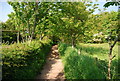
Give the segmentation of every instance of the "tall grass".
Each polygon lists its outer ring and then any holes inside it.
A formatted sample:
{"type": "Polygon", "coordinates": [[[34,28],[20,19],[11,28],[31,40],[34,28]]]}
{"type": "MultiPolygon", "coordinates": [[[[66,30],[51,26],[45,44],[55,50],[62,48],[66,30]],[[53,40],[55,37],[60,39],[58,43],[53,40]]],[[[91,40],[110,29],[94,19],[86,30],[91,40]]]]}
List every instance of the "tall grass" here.
{"type": "MultiPolygon", "coordinates": [[[[108,61],[107,56],[108,58],[109,47],[107,47],[107,44],[81,44],[76,47],[78,48],[71,48],[71,46],[60,43],[58,48],[59,48],[60,55],[63,61],[64,65],[64,70],[66,79],[106,79],[107,77],[107,67],[108,61]],[[80,54],[78,54],[78,50],[75,49],[80,49],[80,54]]],[[[116,56],[115,59],[114,59],[111,67],[112,69],[112,79],[116,79],[120,78],[120,77],[115,74],[118,73],[118,69],[117,71],[118,65],[118,59],[116,56]]],[[[118,53],[118,50],[116,49],[115,48],[117,48],[117,47],[116,45],[114,49],[113,54],[118,53]]]]}

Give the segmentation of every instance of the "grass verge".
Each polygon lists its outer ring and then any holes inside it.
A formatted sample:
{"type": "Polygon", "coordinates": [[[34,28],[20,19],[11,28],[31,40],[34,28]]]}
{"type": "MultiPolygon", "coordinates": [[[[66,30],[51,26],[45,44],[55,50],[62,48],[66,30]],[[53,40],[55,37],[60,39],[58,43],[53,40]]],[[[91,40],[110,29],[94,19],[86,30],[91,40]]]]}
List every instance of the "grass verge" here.
{"type": "MultiPolygon", "coordinates": [[[[107,77],[107,67],[108,61],[107,56],[108,58],[109,47],[108,49],[107,44],[81,44],[76,47],[77,48],[73,48],[69,45],[64,44],[60,43],[58,47],[59,52],[64,64],[64,70],[66,79],[106,79],[107,77]],[[78,54],[78,49],[80,49],[80,54],[78,54]]],[[[111,71],[112,79],[120,79],[118,71],[118,67],[119,63],[118,61],[119,59],[117,58],[118,54],[113,60],[111,68],[111,71]]],[[[114,49],[118,47],[116,45],[115,47],[113,50],[113,54],[118,53],[118,50],[116,49],[114,49]]]]}

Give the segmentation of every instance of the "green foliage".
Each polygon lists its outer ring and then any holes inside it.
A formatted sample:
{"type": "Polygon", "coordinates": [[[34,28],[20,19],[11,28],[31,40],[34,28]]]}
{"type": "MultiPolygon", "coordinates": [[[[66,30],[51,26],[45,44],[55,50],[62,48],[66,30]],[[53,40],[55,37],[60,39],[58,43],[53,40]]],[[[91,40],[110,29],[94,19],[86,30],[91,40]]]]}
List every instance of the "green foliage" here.
{"type": "Polygon", "coordinates": [[[66,54],[64,53],[66,49],[68,46],[67,44],[63,43],[59,43],[58,48],[59,46],[58,51],[59,49],[60,56],[64,56],[66,54]]]}
{"type": "Polygon", "coordinates": [[[102,12],[99,14],[93,15],[93,14],[89,16],[89,19],[90,20],[86,21],[86,25],[84,25],[90,27],[86,30],[88,31],[85,31],[85,36],[83,40],[88,43],[88,42],[91,43],[95,42],[98,43],[103,42],[103,43],[107,42],[107,38],[110,32],[113,31],[113,33],[111,39],[114,40],[118,33],[117,32],[119,27],[118,24],[118,12],[110,11],[112,12],[102,12]]]}
{"type": "Polygon", "coordinates": [[[17,33],[12,33],[14,32],[10,33],[12,32],[2,32],[2,42],[5,43],[8,41],[10,43],[14,42],[12,41],[17,42],[17,33]]]}
{"type": "Polygon", "coordinates": [[[3,46],[2,56],[3,62],[3,79],[34,79],[37,74],[42,67],[45,62],[45,59],[47,55],[50,50],[51,45],[49,40],[47,41],[31,41],[30,43],[30,41],[23,43],[15,44],[7,45],[3,46]]]}
{"type": "MultiPolygon", "coordinates": [[[[102,42],[106,42],[106,38],[111,30],[113,34],[111,38],[113,41],[118,32],[116,32],[119,27],[117,24],[118,24],[118,13],[116,12],[104,12],[95,15],[91,13],[93,13],[97,7],[95,7],[99,4],[92,4],[94,3],[87,1],[89,0],[83,0],[85,1],[77,2],[67,2],[69,3],[63,2],[53,2],[55,3],[47,2],[8,2],[12,7],[14,11],[10,14],[8,15],[9,19],[4,23],[0,23],[0,25],[2,24],[2,28],[6,30],[19,30],[23,40],[30,40],[28,39],[39,37],[40,40],[44,39],[45,37],[49,37],[54,42],[51,44],[55,44],[60,40],[64,41],[66,43],[71,44],[72,42],[72,45],[77,44],[77,42],[87,42],[85,43],[91,42],[89,43],[98,42],[96,43],[102,42]],[[93,36],[96,34],[102,33],[101,32],[103,33],[101,35],[93,36]]],[[[50,40],[45,40],[47,41],[35,41],[18,44],[14,44],[9,46],[3,46],[3,78],[9,79],[13,79],[26,78],[26,79],[31,78],[35,76],[38,69],[40,69],[45,61],[45,55],[49,50],[50,44],[50,40]]],[[[81,45],[80,47],[75,48],[67,47],[71,45],[63,44],[59,44],[59,49],[60,55],[64,59],[65,67],[65,74],[68,79],[96,79],[105,78],[106,74],[106,70],[107,64],[105,59],[107,59],[108,49],[102,48],[106,46],[107,45],[103,45],[103,47],[94,47],[81,45]],[[80,49],[82,55],[78,55],[78,50],[76,49],[80,49]],[[96,57],[100,59],[94,60],[96,59],[92,57],[96,57]]],[[[3,40],[8,39],[10,43],[12,39],[13,40],[17,37],[13,35],[15,34],[10,34],[10,36],[7,36],[7,34],[3,33],[3,40]]],[[[115,74],[116,73],[117,61],[114,61],[113,64],[113,69],[112,74],[113,78],[117,78],[115,74]]],[[[117,4],[113,2],[109,2],[104,6],[108,7],[110,5],[117,5],[117,4]]],[[[112,53],[118,53],[115,49],[112,53]]],[[[117,60],[116,57],[115,60],[117,60]]]]}
{"type": "Polygon", "coordinates": [[[28,38],[36,38],[36,37],[41,40],[46,36],[54,36],[58,37],[58,39],[64,40],[65,44],[66,43],[72,44],[71,43],[75,44],[78,42],[87,42],[85,43],[92,42],[106,42],[106,38],[104,37],[108,36],[108,35],[111,30],[115,31],[113,33],[112,39],[114,39],[116,35],[116,31],[118,22],[118,13],[116,12],[102,12],[99,14],[92,14],[97,8],[97,4],[92,3],[92,1],[84,0],[86,1],[74,2],[51,2],[27,2],[8,2],[13,8],[14,12],[13,12],[8,15],[9,17],[9,18],[5,23],[1,23],[5,26],[2,27],[5,29],[19,30],[21,35],[23,38],[23,40],[28,38]],[[92,35],[102,32],[103,34],[99,36],[95,37],[92,35]]]}
{"type": "Polygon", "coordinates": [[[115,6],[113,5],[117,6],[120,5],[120,3],[118,2],[108,2],[104,4],[104,7],[115,6]]]}
{"type": "MultiPolygon", "coordinates": [[[[4,43],[10,44],[16,42],[17,42],[17,40],[18,32],[11,31],[7,30],[9,31],[4,31],[3,29],[2,36],[2,43],[6,44],[4,43]]],[[[19,37],[19,41],[23,40],[22,39],[20,34],[19,37]]]]}
{"type": "MultiPolygon", "coordinates": [[[[22,35],[23,37],[28,36],[34,39],[34,37],[35,39],[37,34],[41,35],[45,34],[43,35],[46,35],[46,29],[48,29],[46,25],[47,22],[48,24],[47,20],[48,22],[49,10],[54,7],[50,4],[52,3],[34,2],[10,2],[9,0],[8,4],[11,5],[14,11],[13,13],[12,11],[12,13],[7,16],[9,16],[9,20],[7,20],[11,22],[10,23],[12,22],[12,25],[14,25],[14,30],[18,30],[22,33],[23,33],[22,35]],[[23,32],[25,31],[28,33],[23,32]]],[[[9,26],[8,28],[10,28],[9,26]]]]}
{"type": "Polygon", "coordinates": [[[61,3],[61,4],[59,8],[61,11],[58,12],[60,13],[56,15],[58,16],[52,17],[51,16],[52,23],[53,23],[57,26],[53,29],[54,31],[54,32],[58,34],[61,40],[64,39],[65,42],[71,44],[72,42],[73,41],[74,41],[74,45],[76,44],[76,40],[81,36],[84,35],[84,32],[86,28],[85,29],[84,25],[88,17],[89,13],[90,12],[86,10],[86,7],[84,3],[82,2],[76,2],[70,3],[72,2],[64,3],[65,2],[61,3]],[[57,18],[58,22],[56,22],[56,20],[57,18]],[[59,32],[58,30],[59,28],[59,32]]]}

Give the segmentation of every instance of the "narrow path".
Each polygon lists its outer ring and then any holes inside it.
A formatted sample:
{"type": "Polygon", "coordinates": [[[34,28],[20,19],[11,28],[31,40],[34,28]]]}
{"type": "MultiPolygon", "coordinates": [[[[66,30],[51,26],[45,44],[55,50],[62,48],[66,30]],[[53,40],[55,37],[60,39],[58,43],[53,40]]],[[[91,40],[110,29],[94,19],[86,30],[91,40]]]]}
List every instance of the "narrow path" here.
{"type": "Polygon", "coordinates": [[[43,71],[42,69],[40,76],[39,74],[36,79],[38,80],[41,79],[54,79],[56,81],[60,80],[58,81],[64,81],[65,77],[64,79],[63,67],[64,69],[62,62],[62,61],[59,57],[58,51],[58,47],[59,46],[55,45],[51,48],[51,51],[47,59],[45,66],[43,67],[43,71]]]}

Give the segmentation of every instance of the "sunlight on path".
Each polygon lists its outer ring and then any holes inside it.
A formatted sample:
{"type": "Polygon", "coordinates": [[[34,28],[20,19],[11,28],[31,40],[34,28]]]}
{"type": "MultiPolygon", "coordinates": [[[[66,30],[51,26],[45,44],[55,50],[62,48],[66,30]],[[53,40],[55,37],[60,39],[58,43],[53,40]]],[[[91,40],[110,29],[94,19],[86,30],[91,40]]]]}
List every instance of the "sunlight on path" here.
{"type": "Polygon", "coordinates": [[[52,79],[59,80],[60,81],[60,80],[64,81],[65,77],[64,79],[63,67],[64,69],[62,62],[62,61],[59,57],[58,55],[60,54],[58,54],[57,45],[54,45],[51,50],[50,54],[47,59],[45,66],[43,67],[43,71],[42,69],[40,76],[39,74],[36,79],[52,79]]]}

